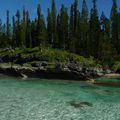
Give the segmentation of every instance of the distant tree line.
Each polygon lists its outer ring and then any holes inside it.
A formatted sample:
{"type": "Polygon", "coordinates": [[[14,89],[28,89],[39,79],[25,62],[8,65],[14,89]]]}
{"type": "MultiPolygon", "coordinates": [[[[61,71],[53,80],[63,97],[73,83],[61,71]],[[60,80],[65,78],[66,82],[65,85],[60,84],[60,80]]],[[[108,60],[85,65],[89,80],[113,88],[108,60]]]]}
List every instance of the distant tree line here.
{"type": "Polygon", "coordinates": [[[100,17],[99,17],[97,8],[96,4],[97,0],[92,0],[92,4],[93,4],[90,12],[89,12],[87,7],[86,0],[83,0],[82,6],[82,10],[81,12],[78,8],[78,0],[74,0],[74,2],[71,6],[70,13],[69,15],[68,10],[63,4],[58,14],[57,13],[56,7],[55,0],[52,0],[52,4],[51,9],[48,8],[47,22],[44,18],[44,15],[42,14],[40,4],[38,4],[37,9],[37,16],[38,17],[33,20],[30,19],[29,11],[25,10],[24,6],[23,9],[23,13],[21,17],[20,12],[21,11],[17,10],[16,15],[12,17],[12,25],[10,22],[9,12],[8,9],[6,15],[7,21],[6,19],[6,24],[2,24],[1,19],[0,22],[0,47],[3,48],[9,47],[14,49],[15,48],[20,48],[25,49],[23,48],[45,47],[49,47],[62,49],[87,57],[92,56],[97,59],[104,61],[106,61],[110,60],[114,58],[116,59],[120,59],[120,13],[117,7],[117,3],[116,0],[113,0],[113,2],[111,10],[110,18],[107,18],[104,12],[103,11],[100,17]]]}

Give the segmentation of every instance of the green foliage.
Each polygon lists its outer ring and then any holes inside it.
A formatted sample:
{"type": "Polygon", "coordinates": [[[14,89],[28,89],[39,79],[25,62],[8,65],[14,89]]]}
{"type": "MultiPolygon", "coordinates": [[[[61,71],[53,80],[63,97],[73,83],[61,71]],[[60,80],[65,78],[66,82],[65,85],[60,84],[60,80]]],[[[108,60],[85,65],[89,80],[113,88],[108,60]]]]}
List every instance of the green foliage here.
{"type": "Polygon", "coordinates": [[[22,45],[21,34],[21,30],[20,17],[20,12],[21,11],[17,10],[16,15],[17,20],[16,21],[16,31],[15,29],[16,35],[16,47],[22,47],[23,43],[22,45]]]}
{"type": "Polygon", "coordinates": [[[51,21],[51,30],[50,35],[51,33],[50,37],[51,35],[51,41],[50,39],[51,45],[51,46],[55,48],[56,46],[57,48],[57,33],[56,29],[57,31],[57,25],[56,27],[57,23],[56,19],[57,21],[56,16],[56,7],[55,0],[52,0],[52,4],[50,16],[52,17],[50,17],[51,21]]]}
{"type": "MultiPolygon", "coordinates": [[[[38,17],[36,27],[36,36],[35,37],[36,41],[36,45],[40,47],[43,46],[47,45],[46,44],[47,36],[46,30],[47,32],[46,28],[44,18],[42,14],[41,15],[41,10],[40,5],[38,5],[37,12],[38,17]]],[[[32,46],[32,45],[31,44],[31,46],[32,46]]]]}
{"type": "Polygon", "coordinates": [[[118,56],[120,56],[120,13],[117,8],[117,4],[116,0],[113,0],[113,4],[112,6],[110,19],[108,19],[104,13],[99,17],[97,7],[97,0],[92,0],[93,4],[90,14],[87,7],[86,0],[83,0],[82,6],[82,10],[80,12],[78,5],[79,0],[75,0],[71,6],[70,13],[70,17],[68,13],[68,9],[63,4],[57,13],[55,0],[52,0],[51,8],[52,9],[48,8],[47,22],[44,18],[41,8],[39,3],[37,9],[37,18],[31,21],[29,13],[23,6],[23,17],[21,18],[20,12],[21,11],[17,10],[16,15],[12,17],[12,25],[10,24],[9,17],[9,11],[7,11],[6,24],[2,24],[2,22],[0,19],[0,47],[5,49],[0,51],[1,55],[11,53],[6,51],[11,48],[14,49],[13,55],[21,54],[24,56],[28,56],[32,53],[39,54],[44,58],[51,62],[54,61],[58,61],[65,62],[69,61],[69,59],[73,58],[77,61],[83,61],[88,63],[92,65],[98,64],[93,59],[89,57],[91,56],[102,63],[103,65],[107,64],[108,66],[112,66],[115,60],[118,61],[120,60],[118,56]],[[90,59],[85,59],[84,57],[85,57],[90,59]],[[80,56],[85,56],[81,58],[80,56]],[[71,52],[69,53],[65,51],[71,52]]]}
{"type": "Polygon", "coordinates": [[[78,15],[77,17],[78,7],[78,0],[74,0],[73,7],[74,5],[73,9],[74,13],[74,33],[76,30],[77,24],[78,18],[77,20],[78,15]]]}
{"type": "Polygon", "coordinates": [[[68,51],[58,49],[48,48],[42,48],[42,51],[40,51],[38,47],[34,48],[30,48],[22,49],[16,48],[15,50],[11,49],[0,49],[0,56],[4,56],[6,55],[11,57],[19,54],[22,56],[20,57],[28,57],[33,54],[39,55],[41,59],[42,57],[44,61],[34,61],[30,63],[26,63],[26,66],[30,64],[36,62],[34,63],[46,62],[52,64],[52,66],[56,64],[58,62],[63,64],[67,63],[72,59],[77,62],[83,62],[88,64],[92,66],[98,66],[96,61],[91,57],[89,58],[85,58],[76,54],[67,52],[68,51]]]}
{"type": "Polygon", "coordinates": [[[11,41],[10,36],[11,38],[10,33],[10,24],[9,15],[9,11],[7,9],[7,19],[6,23],[7,27],[6,33],[7,41],[7,46],[10,45],[11,45],[11,41]]]}
{"type": "MultiPolygon", "coordinates": [[[[20,36],[22,41],[22,46],[25,47],[26,47],[26,39],[28,36],[26,35],[26,31],[27,27],[29,30],[29,27],[28,27],[26,21],[27,23],[26,19],[26,15],[28,15],[24,7],[23,9],[23,18],[21,22],[21,27],[20,34],[21,32],[20,36]]],[[[13,23],[14,27],[16,26],[14,24],[16,23],[13,23]]],[[[14,31],[13,30],[13,32],[14,32],[14,31]]],[[[13,35],[14,35],[14,34],[13,33],[13,35]]]]}
{"type": "Polygon", "coordinates": [[[12,38],[11,47],[14,48],[16,47],[16,28],[15,17],[13,15],[12,20],[12,24],[13,28],[12,33],[12,38]]]}
{"type": "Polygon", "coordinates": [[[67,8],[63,7],[65,6],[63,4],[62,7],[60,11],[60,15],[58,15],[57,21],[58,29],[57,27],[59,40],[58,44],[59,46],[57,47],[64,49],[68,49],[68,19],[67,8]]]}
{"type": "Polygon", "coordinates": [[[120,69],[120,62],[118,61],[114,63],[113,68],[113,69],[118,70],[116,69],[120,69]]]}
{"type": "Polygon", "coordinates": [[[99,54],[99,48],[100,34],[100,30],[101,32],[100,27],[100,23],[98,15],[98,12],[96,4],[96,0],[93,0],[93,6],[91,10],[90,17],[89,25],[90,23],[89,36],[90,38],[88,43],[89,45],[89,50],[88,48],[89,52],[89,55],[94,56],[96,58],[98,58],[99,54]]]}
{"type": "Polygon", "coordinates": [[[25,39],[25,44],[27,48],[31,48],[32,47],[32,43],[31,30],[31,23],[29,15],[29,12],[27,10],[26,15],[26,29],[25,27],[24,25],[24,29],[26,30],[25,33],[26,33],[25,36],[26,36],[25,39]]]}
{"type": "Polygon", "coordinates": [[[113,0],[113,2],[111,12],[111,17],[110,15],[111,19],[111,29],[112,39],[112,43],[114,46],[117,52],[120,53],[120,48],[119,50],[120,44],[118,37],[119,37],[118,30],[118,22],[119,24],[118,17],[117,4],[116,0],[113,0]]]}

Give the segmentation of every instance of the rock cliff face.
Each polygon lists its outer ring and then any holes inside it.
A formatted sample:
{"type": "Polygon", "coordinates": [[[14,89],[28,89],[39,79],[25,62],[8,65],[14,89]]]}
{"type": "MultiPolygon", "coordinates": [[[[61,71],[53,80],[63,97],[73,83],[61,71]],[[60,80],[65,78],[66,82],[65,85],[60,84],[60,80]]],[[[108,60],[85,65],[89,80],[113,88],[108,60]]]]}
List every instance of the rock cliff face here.
{"type": "Polygon", "coordinates": [[[76,62],[70,62],[72,63],[68,63],[66,66],[66,67],[68,70],[69,71],[70,71],[78,76],[80,77],[78,78],[84,79],[88,79],[100,76],[104,75],[105,71],[101,68],[92,67],[84,63],[78,62],[80,63],[76,62]]]}
{"type": "Polygon", "coordinates": [[[50,68],[49,65],[48,65],[44,63],[39,64],[35,64],[31,67],[12,67],[0,68],[0,73],[6,74],[8,75],[21,76],[25,75],[29,77],[35,77],[51,79],[60,79],[77,80],[87,80],[97,77],[103,76],[106,72],[106,71],[101,68],[92,67],[84,63],[78,62],[69,62],[69,63],[63,66],[62,65],[58,63],[55,68],[50,68]]]}
{"type": "Polygon", "coordinates": [[[91,66],[82,62],[76,62],[73,60],[69,60],[71,61],[64,65],[61,65],[58,59],[58,62],[54,65],[55,66],[51,68],[50,63],[49,65],[48,60],[39,54],[35,54],[31,53],[25,56],[20,54],[12,56],[6,55],[1,55],[0,58],[0,63],[7,63],[11,62],[18,65],[22,67],[14,67],[16,66],[8,67],[0,67],[0,73],[17,76],[27,77],[25,76],[31,77],[35,77],[51,79],[61,79],[78,80],[88,80],[97,77],[102,76],[107,73],[109,73],[112,71],[108,70],[104,70],[104,69],[91,66]],[[23,67],[24,65],[25,64],[30,62],[31,63],[31,67],[23,67]],[[37,63],[32,61],[40,61],[37,63]]]}

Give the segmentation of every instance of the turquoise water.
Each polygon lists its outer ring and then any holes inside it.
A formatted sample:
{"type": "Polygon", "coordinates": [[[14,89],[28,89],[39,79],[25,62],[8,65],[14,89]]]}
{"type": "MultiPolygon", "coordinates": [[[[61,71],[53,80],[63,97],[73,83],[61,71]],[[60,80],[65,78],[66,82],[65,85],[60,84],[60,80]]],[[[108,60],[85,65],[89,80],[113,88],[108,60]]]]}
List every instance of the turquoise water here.
{"type": "Polygon", "coordinates": [[[120,83],[120,78],[109,78],[101,77],[103,78],[98,78],[97,81],[110,82],[116,83],[120,83]]]}
{"type": "Polygon", "coordinates": [[[100,86],[90,84],[82,82],[59,81],[55,80],[49,81],[50,80],[29,79],[29,81],[22,80],[19,78],[5,76],[1,75],[0,78],[0,120],[120,120],[120,88],[100,86]],[[91,105],[81,105],[77,107],[74,107],[76,106],[70,104],[73,100],[77,103],[82,103],[86,102],[90,104],[91,105]]]}

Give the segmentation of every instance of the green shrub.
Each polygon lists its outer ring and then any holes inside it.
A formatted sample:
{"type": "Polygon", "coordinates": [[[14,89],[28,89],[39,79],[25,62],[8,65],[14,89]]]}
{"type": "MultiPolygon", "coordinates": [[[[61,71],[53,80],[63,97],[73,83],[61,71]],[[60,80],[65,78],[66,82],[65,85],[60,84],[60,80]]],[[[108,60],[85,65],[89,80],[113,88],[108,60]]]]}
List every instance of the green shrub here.
{"type": "Polygon", "coordinates": [[[120,61],[116,61],[113,66],[113,69],[118,70],[116,69],[120,69],[120,61]]]}
{"type": "Polygon", "coordinates": [[[40,55],[41,58],[47,62],[56,64],[57,62],[61,62],[59,63],[64,64],[68,62],[72,59],[75,61],[79,62],[83,62],[92,66],[102,67],[101,66],[101,65],[96,62],[93,57],[87,58],[85,58],[76,54],[68,52],[64,50],[49,48],[43,48],[39,49],[38,47],[34,48],[22,48],[24,49],[19,48],[13,49],[15,50],[9,49],[10,50],[6,49],[0,49],[0,56],[6,55],[10,56],[14,56],[18,54],[21,54],[22,57],[30,57],[28,56],[32,54],[36,54],[40,55]]]}

